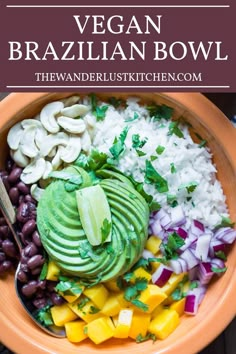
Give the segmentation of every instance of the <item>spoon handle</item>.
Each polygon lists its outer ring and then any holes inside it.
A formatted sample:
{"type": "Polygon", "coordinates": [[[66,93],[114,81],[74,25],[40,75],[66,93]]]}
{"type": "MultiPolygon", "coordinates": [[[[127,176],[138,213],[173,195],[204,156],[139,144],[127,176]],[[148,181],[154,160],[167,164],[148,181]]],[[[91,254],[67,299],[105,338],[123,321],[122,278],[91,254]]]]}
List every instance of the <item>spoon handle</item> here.
{"type": "Polygon", "coordinates": [[[14,225],[16,221],[16,215],[15,210],[12,204],[8,194],[4,185],[1,178],[0,179],[0,208],[3,215],[8,225],[17,244],[21,251],[22,247],[21,241],[15,229],[14,225]]]}

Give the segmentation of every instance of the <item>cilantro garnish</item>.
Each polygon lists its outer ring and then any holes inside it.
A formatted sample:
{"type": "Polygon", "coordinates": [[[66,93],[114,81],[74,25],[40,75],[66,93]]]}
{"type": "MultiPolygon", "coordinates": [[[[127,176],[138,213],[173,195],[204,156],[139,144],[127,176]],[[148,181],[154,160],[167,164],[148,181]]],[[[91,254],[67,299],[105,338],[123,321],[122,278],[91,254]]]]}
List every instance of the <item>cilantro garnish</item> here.
{"type": "Polygon", "coordinates": [[[145,278],[138,278],[134,281],[136,282],[133,284],[127,283],[129,284],[125,287],[124,294],[124,298],[128,301],[130,302],[137,307],[143,310],[143,311],[147,311],[149,307],[138,299],[142,291],[146,289],[148,284],[148,280],[145,278]]]}
{"type": "Polygon", "coordinates": [[[98,106],[98,100],[95,94],[91,93],[93,94],[90,94],[91,104],[92,108],[92,112],[95,116],[98,122],[104,120],[106,112],[108,108],[108,105],[98,106]]]}
{"type": "Polygon", "coordinates": [[[89,298],[85,297],[83,298],[81,298],[79,302],[77,304],[77,308],[80,310],[82,310],[85,305],[90,301],[89,298]]]}
{"type": "Polygon", "coordinates": [[[170,165],[171,169],[171,173],[173,174],[177,172],[176,168],[174,164],[175,163],[171,163],[170,165]]]}
{"type": "Polygon", "coordinates": [[[50,326],[54,324],[52,318],[50,310],[50,306],[48,305],[46,305],[46,306],[40,309],[35,312],[35,316],[36,320],[37,320],[43,325],[47,327],[48,326],[50,326]]]}
{"type": "Polygon", "coordinates": [[[72,279],[67,278],[69,279],[67,280],[60,280],[60,282],[56,285],[55,290],[56,290],[66,295],[71,295],[71,294],[75,295],[80,294],[82,293],[83,289],[81,286],[81,284],[72,279]]]}
{"type": "Polygon", "coordinates": [[[136,150],[136,151],[139,157],[145,156],[147,154],[141,150],[137,149],[136,150]]]}
{"type": "Polygon", "coordinates": [[[133,121],[138,119],[139,117],[138,113],[136,112],[134,112],[133,118],[129,118],[125,119],[125,122],[133,122],[133,121]]]}
{"type": "Polygon", "coordinates": [[[164,146],[158,145],[155,151],[156,151],[157,154],[160,155],[164,152],[165,148],[164,146]]]}
{"type": "Polygon", "coordinates": [[[167,192],[168,190],[168,184],[166,180],[159,174],[153,166],[151,162],[152,161],[146,160],[145,180],[146,183],[151,183],[155,185],[155,187],[159,193],[167,192]]]}
{"type": "Polygon", "coordinates": [[[99,312],[100,310],[100,309],[92,305],[90,307],[89,314],[95,314],[99,312]]]}
{"type": "Polygon", "coordinates": [[[185,244],[185,243],[184,239],[179,236],[176,232],[174,232],[168,235],[168,239],[166,243],[162,242],[161,247],[163,248],[164,254],[167,260],[174,259],[175,259],[179,256],[178,255],[176,251],[185,244]]]}
{"type": "Polygon", "coordinates": [[[127,125],[121,133],[119,137],[115,139],[113,145],[109,150],[111,153],[113,157],[113,159],[117,160],[122,153],[124,152],[125,148],[125,140],[127,136],[129,127],[127,125]]]}
{"type": "Polygon", "coordinates": [[[140,140],[140,135],[138,134],[133,134],[132,137],[132,146],[134,149],[141,148],[146,144],[147,140],[147,138],[146,138],[142,140],[140,140]]]}
{"type": "Polygon", "coordinates": [[[46,262],[44,263],[39,276],[39,280],[43,280],[47,278],[46,277],[48,269],[48,263],[46,262]]]}
{"type": "Polygon", "coordinates": [[[189,290],[192,290],[196,288],[198,288],[199,284],[198,281],[192,281],[190,284],[189,288],[191,289],[189,290]]]}
{"type": "Polygon", "coordinates": [[[186,189],[188,193],[192,193],[196,188],[198,184],[199,183],[194,181],[192,182],[191,182],[187,184],[181,184],[178,189],[179,190],[186,188],[186,189]]]}
{"type": "Polygon", "coordinates": [[[225,253],[221,250],[217,251],[216,250],[215,255],[216,257],[221,259],[225,261],[227,260],[227,257],[225,253]]]}
{"type": "Polygon", "coordinates": [[[142,334],[139,334],[136,338],[136,343],[140,343],[151,339],[151,341],[152,339],[154,343],[157,339],[155,335],[156,334],[150,333],[149,332],[146,336],[142,336],[142,334]]]}
{"type": "Polygon", "coordinates": [[[125,100],[121,99],[117,99],[116,97],[110,97],[108,100],[109,103],[116,108],[117,108],[122,105],[125,105],[125,100]]]}
{"type": "Polygon", "coordinates": [[[234,227],[235,223],[236,222],[232,222],[230,218],[226,217],[223,216],[221,220],[221,223],[216,226],[215,228],[217,229],[223,227],[234,227]]]}
{"type": "Polygon", "coordinates": [[[162,118],[166,120],[167,120],[171,119],[173,112],[173,108],[165,105],[159,105],[155,103],[154,103],[151,105],[146,107],[149,112],[150,116],[156,120],[161,120],[162,118]]]}
{"type": "Polygon", "coordinates": [[[188,281],[188,277],[186,274],[182,280],[177,286],[175,290],[170,294],[171,298],[175,301],[181,300],[182,298],[186,297],[187,293],[183,291],[184,284],[188,281]]]}
{"type": "Polygon", "coordinates": [[[175,121],[174,121],[169,124],[169,128],[168,135],[173,135],[173,134],[179,137],[179,138],[183,138],[184,136],[183,132],[182,132],[178,126],[179,126],[179,123],[175,121]]]}
{"type": "Polygon", "coordinates": [[[102,243],[104,243],[110,233],[111,229],[111,222],[109,222],[109,221],[106,217],[103,221],[103,223],[101,229],[102,239],[102,243]]]}
{"type": "Polygon", "coordinates": [[[227,267],[220,268],[214,267],[212,265],[211,270],[212,272],[217,273],[222,273],[226,272],[227,268],[227,267]]]}
{"type": "Polygon", "coordinates": [[[154,155],[151,155],[150,158],[151,161],[155,161],[158,157],[154,155]]]}
{"type": "Polygon", "coordinates": [[[148,305],[137,299],[132,299],[130,302],[135,306],[139,308],[144,311],[148,311],[149,307],[148,305]]]}
{"type": "Polygon", "coordinates": [[[176,195],[168,194],[167,195],[167,202],[171,207],[175,207],[179,204],[178,203],[176,195]]]}

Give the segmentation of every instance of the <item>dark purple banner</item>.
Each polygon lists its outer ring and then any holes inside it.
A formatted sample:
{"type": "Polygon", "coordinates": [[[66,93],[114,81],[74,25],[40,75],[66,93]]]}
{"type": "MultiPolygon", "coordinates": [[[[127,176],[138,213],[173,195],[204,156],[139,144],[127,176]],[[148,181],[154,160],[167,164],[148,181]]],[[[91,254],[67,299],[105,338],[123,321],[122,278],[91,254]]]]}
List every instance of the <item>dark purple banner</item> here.
{"type": "Polygon", "coordinates": [[[236,92],[235,57],[236,49],[233,28],[236,6],[235,1],[214,0],[193,2],[187,1],[151,1],[147,3],[138,1],[118,1],[112,5],[110,1],[89,1],[44,1],[36,2],[32,0],[1,1],[0,8],[0,91],[57,91],[92,90],[141,91],[145,90],[156,91],[207,91],[236,92]]]}

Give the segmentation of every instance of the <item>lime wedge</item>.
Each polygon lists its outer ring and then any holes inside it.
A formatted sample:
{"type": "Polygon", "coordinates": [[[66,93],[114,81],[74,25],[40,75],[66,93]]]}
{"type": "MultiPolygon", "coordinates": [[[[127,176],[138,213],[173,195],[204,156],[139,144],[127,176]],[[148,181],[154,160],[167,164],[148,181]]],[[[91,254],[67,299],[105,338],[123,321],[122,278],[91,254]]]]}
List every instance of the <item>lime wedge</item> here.
{"type": "Polygon", "coordinates": [[[81,222],[83,228],[89,242],[92,246],[96,246],[102,243],[111,241],[111,214],[109,205],[104,191],[100,185],[96,185],[94,186],[87,187],[76,191],[77,204],[81,222]]]}

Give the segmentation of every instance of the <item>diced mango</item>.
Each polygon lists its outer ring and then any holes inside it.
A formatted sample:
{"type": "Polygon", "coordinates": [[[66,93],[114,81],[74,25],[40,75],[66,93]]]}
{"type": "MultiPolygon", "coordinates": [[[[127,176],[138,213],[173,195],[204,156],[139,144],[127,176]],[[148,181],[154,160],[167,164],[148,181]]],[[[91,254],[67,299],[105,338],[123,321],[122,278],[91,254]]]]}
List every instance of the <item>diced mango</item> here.
{"type": "Polygon", "coordinates": [[[100,317],[101,315],[100,310],[95,307],[93,302],[89,300],[88,302],[84,303],[83,307],[81,304],[83,304],[84,298],[78,298],[74,303],[68,304],[68,305],[73,312],[80,318],[86,322],[90,322],[100,317]]]}
{"type": "Polygon", "coordinates": [[[94,304],[97,308],[101,309],[104,305],[108,297],[109,293],[105,286],[101,284],[98,284],[90,288],[85,289],[84,291],[84,295],[88,297],[94,304]]]}
{"type": "Polygon", "coordinates": [[[163,292],[164,292],[168,295],[170,295],[175,289],[178,285],[178,283],[182,281],[182,280],[186,274],[186,273],[177,274],[173,273],[166,284],[162,287],[163,292]]]}
{"type": "Polygon", "coordinates": [[[145,245],[145,248],[154,254],[154,255],[159,251],[161,243],[162,243],[162,240],[155,236],[150,236],[147,241],[145,245]]]}
{"type": "Polygon", "coordinates": [[[115,328],[114,335],[115,338],[128,338],[129,332],[131,327],[133,312],[133,310],[129,309],[122,309],[119,314],[117,324],[115,328]]]}
{"type": "Polygon", "coordinates": [[[116,295],[118,301],[121,307],[122,308],[126,308],[130,306],[130,302],[125,299],[124,296],[124,291],[122,291],[116,295]]]}
{"type": "Polygon", "coordinates": [[[155,285],[151,284],[149,284],[145,290],[141,292],[141,294],[139,298],[139,300],[147,305],[148,305],[148,310],[145,312],[150,313],[155,309],[155,308],[167,298],[167,296],[162,290],[162,289],[155,285]]]}
{"type": "Polygon", "coordinates": [[[75,301],[79,298],[83,291],[85,287],[79,284],[80,289],[81,287],[81,292],[77,291],[75,294],[69,290],[66,291],[66,293],[59,292],[59,293],[67,302],[71,303],[75,301]]]}
{"type": "Polygon", "coordinates": [[[158,339],[164,339],[170,335],[176,328],[179,325],[180,321],[178,313],[175,310],[171,309],[163,309],[163,311],[158,314],[151,322],[149,326],[149,332],[154,334],[158,339]]]}
{"type": "Polygon", "coordinates": [[[117,298],[117,295],[115,294],[111,294],[106,301],[106,302],[102,309],[101,308],[101,313],[107,316],[113,316],[119,313],[122,308],[117,298]]]}
{"type": "Polygon", "coordinates": [[[131,283],[135,283],[135,280],[138,278],[144,278],[148,280],[148,283],[151,279],[151,274],[144,269],[145,268],[140,267],[138,268],[133,272],[133,276],[130,281],[131,283]]]}
{"type": "Polygon", "coordinates": [[[84,333],[84,327],[86,324],[84,321],[78,320],[79,321],[67,322],[65,325],[66,334],[67,338],[70,342],[74,342],[76,343],[80,342],[88,337],[87,334],[84,333]]]}
{"type": "Polygon", "coordinates": [[[48,264],[48,266],[46,278],[47,280],[56,281],[58,280],[59,275],[61,271],[60,269],[55,262],[51,261],[49,261],[48,264]]]}
{"type": "Polygon", "coordinates": [[[164,304],[167,299],[165,300],[152,311],[151,316],[152,319],[156,317],[163,309],[164,304]]]}
{"type": "Polygon", "coordinates": [[[150,314],[134,313],[132,319],[131,326],[129,332],[129,337],[135,339],[138,335],[142,335],[142,337],[144,337],[146,336],[149,325],[150,324],[151,316],[150,314]]]}
{"type": "Polygon", "coordinates": [[[173,302],[170,307],[172,309],[176,311],[179,315],[180,316],[182,316],[183,315],[185,306],[186,298],[183,298],[178,301],[173,302]]]}
{"type": "Polygon", "coordinates": [[[115,292],[119,292],[120,290],[120,289],[117,284],[117,281],[115,280],[112,280],[108,281],[104,283],[103,283],[108,290],[115,292]]]}
{"type": "Polygon", "coordinates": [[[74,320],[77,319],[77,315],[69,308],[68,304],[63,304],[59,306],[55,306],[51,307],[51,313],[53,321],[56,326],[62,326],[66,323],[74,320]]]}
{"type": "Polygon", "coordinates": [[[95,344],[99,344],[113,337],[113,336],[115,329],[114,325],[110,317],[105,316],[94,320],[86,325],[84,329],[88,336],[95,344]]]}

